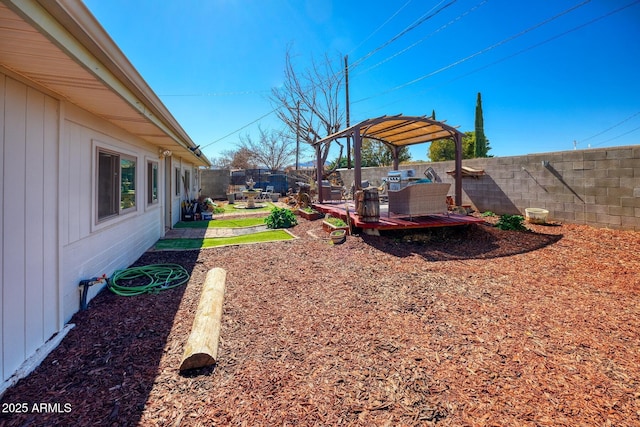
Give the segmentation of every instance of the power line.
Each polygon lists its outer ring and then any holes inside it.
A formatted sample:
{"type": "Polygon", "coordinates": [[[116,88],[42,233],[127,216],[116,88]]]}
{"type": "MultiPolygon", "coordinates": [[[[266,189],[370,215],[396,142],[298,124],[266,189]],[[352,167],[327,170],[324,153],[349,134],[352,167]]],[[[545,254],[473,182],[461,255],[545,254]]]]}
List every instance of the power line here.
{"type": "Polygon", "coordinates": [[[357,60],[352,64],[351,69],[357,66],[371,56],[400,38],[412,30],[416,28],[428,20],[437,15],[442,11],[454,4],[458,0],[452,0],[448,3],[441,7],[437,10],[435,12],[431,13],[434,9],[444,2],[446,0],[442,0],[441,2],[425,14],[419,18],[399,33],[362,57],[357,60]]]}
{"type": "MultiPolygon", "coordinates": [[[[405,87],[418,82],[453,67],[474,57],[489,51],[529,32],[563,15],[588,3],[590,0],[585,1],[556,15],[519,33],[480,51],[433,72],[391,89],[353,102],[355,104],[405,87]]],[[[540,46],[572,32],[576,31],[640,2],[640,0],[635,1],[596,18],[592,20],[540,42],[526,48],[492,63],[465,74],[455,79],[456,80],[482,70],[540,46]]],[[[203,146],[202,148],[207,147],[228,137],[244,129],[279,110],[276,108],[234,131],[214,141],[203,146]]],[[[398,35],[393,38],[382,46],[388,45],[393,40],[397,39],[398,35]]],[[[334,78],[344,71],[340,71],[330,78],[334,78]]],[[[627,133],[614,138],[613,139],[626,135],[627,133]]],[[[310,90],[317,85],[310,86],[310,90]]],[[[598,135],[593,135],[590,139],[598,135]]],[[[632,117],[640,113],[640,112],[633,115],[632,117]]],[[[403,33],[407,33],[406,29],[403,33]]]]}
{"type": "Polygon", "coordinates": [[[482,0],[481,2],[471,8],[447,23],[437,29],[428,35],[392,55],[377,63],[358,73],[360,75],[365,73],[387,62],[417,46],[429,38],[441,31],[452,25],[466,16],[479,8],[488,2],[490,0],[482,0]]]}
{"type": "MultiPolygon", "coordinates": [[[[158,96],[165,97],[207,97],[232,96],[254,94],[261,94],[272,91],[264,89],[262,90],[245,90],[221,92],[212,92],[190,93],[163,94],[158,96]]],[[[397,10],[382,24],[368,36],[357,46],[350,51],[353,52],[361,46],[380,30],[410,4],[413,0],[409,0],[397,10]]],[[[334,74],[331,79],[344,72],[342,70],[334,74]]],[[[314,87],[312,86],[310,90],[314,87]]]]}
{"type": "MultiPolygon", "coordinates": [[[[349,65],[349,68],[352,68],[380,50],[392,43],[410,31],[416,28],[420,25],[425,22],[456,2],[457,0],[451,1],[434,12],[430,13],[446,0],[442,0],[439,4],[435,6],[428,12],[419,18],[399,33],[375,49],[359,59],[353,64],[349,65]]],[[[207,144],[200,147],[202,149],[222,140],[254,124],[278,110],[280,108],[276,108],[236,130],[233,131],[207,144]]],[[[401,11],[404,7],[410,3],[410,0],[397,11],[384,23],[367,38],[368,39],[401,11]]],[[[327,80],[333,79],[345,72],[341,69],[327,80]]],[[[312,84],[308,90],[312,90],[323,82],[312,84]]],[[[438,31],[449,25],[448,24],[436,31],[438,31]]],[[[356,103],[362,101],[362,100],[353,102],[356,103]]],[[[489,0],[485,0],[483,3],[489,0]]]]}
{"type": "MultiPolygon", "coordinates": [[[[382,49],[428,20],[456,2],[458,0],[453,0],[430,15],[429,14],[433,9],[444,2],[446,0],[442,0],[439,4],[432,9],[398,34],[357,61],[361,62],[378,51],[382,49]]],[[[252,125],[277,111],[280,108],[276,108],[245,125],[199,148],[203,149],[212,145],[252,125]]],[[[197,94],[185,94],[163,95],[166,96],[221,96],[260,93],[267,92],[265,90],[261,91],[241,91],[217,93],[197,94]]],[[[413,0],[409,0],[389,18],[358,45],[354,50],[369,39],[403,10],[413,0]]],[[[333,79],[345,72],[340,70],[328,79],[333,79]]],[[[311,85],[310,90],[312,90],[321,84],[321,83],[311,85]]],[[[352,64],[349,68],[353,67],[357,64],[352,64]]]]}
{"type": "Polygon", "coordinates": [[[623,124],[631,119],[636,116],[640,115],[640,111],[626,118],[620,122],[596,134],[584,139],[580,141],[577,142],[582,143],[583,143],[603,134],[623,124]]]}
{"type": "MultiPolygon", "coordinates": [[[[226,135],[203,146],[200,148],[205,148],[230,136],[246,128],[279,110],[279,109],[283,107],[277,107],[247,124],[236,130],[227,134],[226,135]]],[[[344,71],[340,70],[325,80],[317,83],[313,82],[309,87],[304,89],[308,92],[307,93],[319,86],[338,77],[339,75],[344,73],[344,71]]]]}
{"type": "Polygon", "coordinates": [[[277,111],[280,108],[276,108],[263,115],[258,118],[234,131],[229,133],[222,137],[207,144],[200,147],[201,150],[234,134],[252,125],[277,111]]]}
{"type": "MultiPolygon", "coordinates": [[[[161,97],[207,97],[230,96],[253,94],[261,94],[272,91],[269,89],[263,89],[261,90],[245,90],[221,92],[186,93],[166,94],[158,95],[161,97]]],[[[382,24],[354,48],[349,52],[351,53],[360,47],[394,18],[414,0],[409,0],[397,10],[382,24]]],[[[342,70],[334,74],[331,79],[344,72],[342,70]]]]}
{"type": "MultiPolygon", "coordinates": [[[[638,0],[607,13],[585,23],[556,35],[530,46],[485,65],[468,72],[442,83],[431,86],[419,92],[413,92],[413,95],[423,93],[432,88],[444,86],[473,74],[484,70],[514,57],[534,49],[570,33],[576,31],[618,12],[635,4],[640,2],[640,0],[638,0]]],[[[607,131],[612,129],[620,125],[634,117],[640,115],[639,111],[621,122],[597,134],[578,142],[584,142],[602,134],[607,131]]],[[[357,103],[371,98],[378,95],[373,96],[352,102],[357,103]]],[[[402,98],[401,99],[391,102],[385,105],[392,105],[400,101],[402,98]]],[[[614,138],[613,139],[626,135],[628,133],[627,133],[614,138]]]]}
{"type": "Polygon", "coordinates": [[[627,135],[639,130],[640,130],[640,126],[639,126],[624,133],[611,138],[607,140],[601,142],[597,144],[592,145],[592,147],[595,147],[611,141],[627,135]]]}
{"type": "Polygon", "coordinates": [[[562,37],[570,33],[574,32],[605,18],[618,12],[639,2],[640,0],[634,2],[605,14],[585,23],[570,29],[527,47],[490,63],[463,74],[437,86],[442,86],[446,85],[493,66],[512,58],[529,51],[562,37]]]}
{"type": "MultiPolygon", "coordinates": [[[[454,67],[475,57],[481,55],[509,42],[542,26],[590,2],[590,0],[586,0],[581,3],[563,11],[558,14],[539,23],[501,41],[474,53],[468,56],[439,69],[410,81],[387,90],[378,94],[367,97],[353,102],[353,103],[357,103],[404,88],[414,84],[454,67]]],[[[575,28],[571,31],[581,28],[607,16],[623,9],[631,5],[630,4],[608,14],[595,19],[587,23],[575,28]]],[[[563,35],[570,31],[560,34],[563,35]]],[[[633,3],[639,2],[639,0],[633,3]]]]}
{"type": "Polygon", "coordinates": [[[384,22],[354,48],[350,51],[348,55],[351,54],[360,47],[379,31],[394,18],[408,5],[410,4],[412,0],[409,0],[403,5],[384,22]]]}

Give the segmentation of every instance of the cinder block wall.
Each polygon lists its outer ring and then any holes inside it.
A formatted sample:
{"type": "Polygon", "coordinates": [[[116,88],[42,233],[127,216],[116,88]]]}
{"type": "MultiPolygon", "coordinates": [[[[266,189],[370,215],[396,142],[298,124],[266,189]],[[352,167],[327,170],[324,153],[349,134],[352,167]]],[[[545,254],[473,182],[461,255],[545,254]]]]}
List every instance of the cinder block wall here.
{"type": "Polygon", "coordinates": [[[209,197],[213,199],[227,199],[227,192],[230,182],[230,169],[213,170],[205,169],[201,171],[201,195],[205,197],[209,197]]]}
{"type": "MultiPolygon", "coordinates": [[[[567,151],[519,156],[463,160],[463,166],[484,170],[485,174],[479,178],[463,178],[463,204],[468,204],[480,212],[490,211],[500,214],[524,214],[525,208],[532,207],[548,209],[550,220],[591,225],[597,227],[640,231],[640,145],[621,147],[567,151]]],[[[454,161],[401,165],[401,169],[414,169],[421,178],[430,166],[442,181],[453,184],[449,194],[453,194],[454,178],[445,172],[454,170],[454,161]]],[[[375,184],[379,184],[390,168],[363,168],[361,178],[375,184]]],[[[340,169],[341,177],[347,185],[353,182],[353,170],[340,169]]]]}

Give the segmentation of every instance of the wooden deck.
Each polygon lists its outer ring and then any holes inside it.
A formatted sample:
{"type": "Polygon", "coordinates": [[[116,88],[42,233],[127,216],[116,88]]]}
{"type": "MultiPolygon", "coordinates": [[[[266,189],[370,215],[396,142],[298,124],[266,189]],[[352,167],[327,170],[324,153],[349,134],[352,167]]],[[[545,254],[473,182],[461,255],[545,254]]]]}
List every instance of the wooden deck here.
{"type": "Polygon", "coordinates": [[[349,202],[333,203],[314,203],[312,207],[321,212],[336,217],[338,217],[346,221],[347,217],[347,207],[349,214],[349,220],[352,227],[364,229],[389,230],[399,230],[458,226],[484,222],[483,219],[470,216],[451,213],[449,214],[419,216],[410,218],[405,216],[399,216],[393,215],[389,217],[387,207],[389,206],[385,204],[380,204],[380,217],[378,222],[363,222],[356,213],[354,203],[350,200],[349,202]]]}

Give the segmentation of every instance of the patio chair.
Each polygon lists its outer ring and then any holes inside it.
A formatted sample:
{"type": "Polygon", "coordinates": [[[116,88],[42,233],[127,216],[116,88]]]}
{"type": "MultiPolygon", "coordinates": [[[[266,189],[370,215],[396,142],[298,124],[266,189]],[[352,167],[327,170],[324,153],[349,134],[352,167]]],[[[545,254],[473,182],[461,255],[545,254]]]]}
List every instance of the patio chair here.
{"type": "Polygon", "coordinates": [[[266,186],[265,191],[262,191],[261,194],[261,199],[266,200],[271,200],[271,197],[274,191],[274,186],[266,186]]]}
{"type": "Polygon", "coordinates": [[[447,183],[420,183],[418,184],[409,185],[398,191],[388,191],[388,197],[389,201],[388,210],[388,216],[392,214],[411,217],[416,216],[434,214],[448,214],[447,203],[447,195],[451,184],[447,183]]]}
{"type": "Polygon", "coordinates": [[[342,188],[340,187],[330,185],[332,184],[327,180],[323,180],[321,183],[321,192],[323,201],[334,201],[338,200],[338,201],[343,199],[342,188]]]}

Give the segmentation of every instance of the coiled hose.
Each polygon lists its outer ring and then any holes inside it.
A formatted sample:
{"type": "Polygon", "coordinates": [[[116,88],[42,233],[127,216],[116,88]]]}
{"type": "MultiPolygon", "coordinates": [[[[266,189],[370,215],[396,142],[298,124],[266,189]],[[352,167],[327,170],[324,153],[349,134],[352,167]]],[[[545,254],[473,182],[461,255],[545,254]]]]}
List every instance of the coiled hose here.
{"type": "Polygon", "coordinates": [[[189,274],[181,265],[175,264],[154,264],[138,267],[132,267],[125,269],[116,271],[108,282],[108,286],[112,293],[122,296],[133,296],[148,293],[157,293],[163,290],[174,288],[186,283],[190,278],[189,274]]]}

